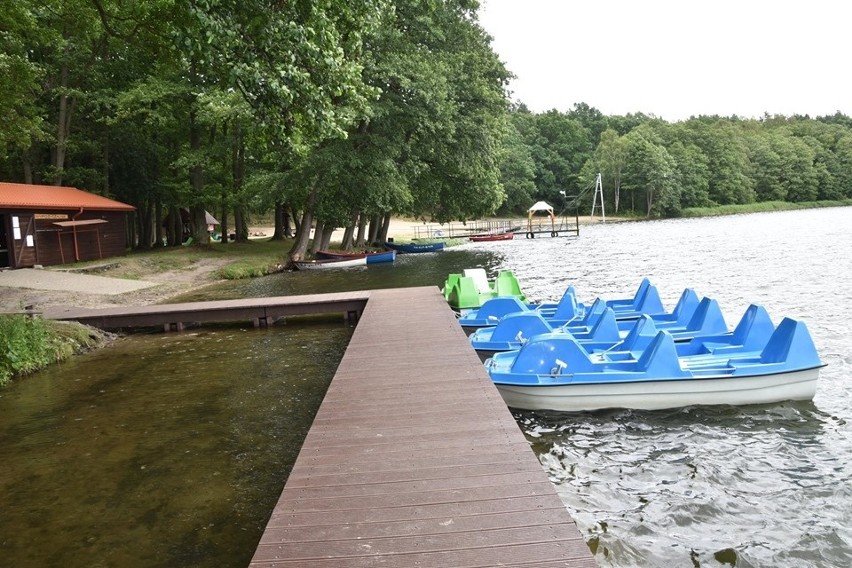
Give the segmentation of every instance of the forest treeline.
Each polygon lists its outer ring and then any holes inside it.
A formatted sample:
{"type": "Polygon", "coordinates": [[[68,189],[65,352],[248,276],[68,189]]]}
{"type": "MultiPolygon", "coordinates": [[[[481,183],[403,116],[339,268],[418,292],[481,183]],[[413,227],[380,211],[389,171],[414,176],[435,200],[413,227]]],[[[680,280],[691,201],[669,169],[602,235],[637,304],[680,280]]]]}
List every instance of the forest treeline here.
{"type": "Polygon", "coordinates": [[[0,178],[6,181],[69,185],[115,198],[138,207],[130,241],[140,248],[180,244],[188,225],[197,243],[208,241],[205,210],[219,218],[223,234],[246,240],[250,214],[274,212],[277,239],[294,236],[289,254],[294,260],[327,243],[334,228],[346,227],[345,247],[383,240],[392,214],[444,222],[520,212],[538,199],[564,204],[562,192],[590,204],[589,188],[600,171],[609,212],[656,217],[677,215],[685,208],[773,201],[803,202],[852,198],[852,119],[846,116],[766,116],[758,120],[703,116],[672,124],[647,115],[606,116],[586,103],[575,104],[570,111],[534,113],[511,101],[507,88],[511,75],[491,47],[491,39],[479,25],[477,0],[74,0],[21,0],[0,5],[0,178]],[[311,225],[319,237],[309,241],[311,225]]]}

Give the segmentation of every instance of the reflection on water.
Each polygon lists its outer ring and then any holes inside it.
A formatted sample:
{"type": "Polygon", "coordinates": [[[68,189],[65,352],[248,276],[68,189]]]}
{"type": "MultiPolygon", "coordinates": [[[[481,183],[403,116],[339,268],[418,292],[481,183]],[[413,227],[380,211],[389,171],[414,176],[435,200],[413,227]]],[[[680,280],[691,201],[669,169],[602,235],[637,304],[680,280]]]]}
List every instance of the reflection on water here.
{"type": "Polygon", "coordinates": [[[321,324],[257,331],[231,327],[201,330],[193,333],[136,336],[21,381],[0,392],[0,489],[3,499],[0,521],[0,563],[4,566],[246,566],[352,332],[341,324],[321,324]]]}

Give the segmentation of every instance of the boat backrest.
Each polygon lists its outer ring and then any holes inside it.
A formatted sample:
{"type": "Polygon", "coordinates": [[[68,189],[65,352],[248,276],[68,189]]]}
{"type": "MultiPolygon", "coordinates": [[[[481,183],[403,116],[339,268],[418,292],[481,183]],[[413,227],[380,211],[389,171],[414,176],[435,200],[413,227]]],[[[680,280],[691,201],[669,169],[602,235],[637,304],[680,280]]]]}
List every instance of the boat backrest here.
{"type": "Polygon", "coordinates": [[[643,352],[656,336],[658,332],[656,326],[650,316],[644,314],[639,317],[622,342],[613,347],[613,350],[637,352],[643,352]]]}
{"type": "Polygon", "coordinates": [[[606,302],[600,298],[597,298],[585,313],[582,318],[575,323],[578,325],[593,326],[594,324],[607,307],[606,302]]]}
{"type": "Polygon", "coordinates": [[[659,331],[643,352],[636,364],[636,370],[644,372],[653,377],[673,377],[685,376],[689,374],[681,368],[673,337],[667,331],[659,331]]]}
{"type": "Polygon", "coordinates": [[[775,328],[766,309],[762,305],[751,304],[747,309],[732,333],[731,345],[743,345],[745,351],[751,351],[762,350],[766,345],[775,328]]]}
{"type": "Polygon", "coordinates": [[[763,350],[760,359],[762,363],[780,363],[785,362],[792,367],[800,367],[807,368],[817,366],[821,364],[818,353],[808,330],[803,322],[785,316],[770,338],[763,350]]]}
{"type": "Polygon", "coordinates": [[[568,286],[565,292],[557,305],[555,312],[550,318],[551,320],[569,321],[583,314],[579,307],[576,297],[576,291],[574,286],[568,286]]]}
{"type": "Polygon", "coordinates": [[[499,272],[494,284],[494,290],[498,296],[516,296],[518,297],[523,301],[527,300],[521,289],[518,281],[511,270],[505,270],[499,272]]]}
{"type": "Polygon", "coordinates": [[[518,299],[514,297],[497,297],[485,301],[479,309],[472,310],[466,314],[462,316],[459,320],[462,325],[468,321],[485,322],[491,325],[496,325],[502,318],[511,313],[515,313],[529,310],[529,308],[518,299]]]}
{"type": "Polygon", "coordinates": [[[442,292],[445,298],[445,299],[449,300],[450,294],[453,288],[457,285],[461,275],[456,273],[450,273],[447,278],[442,289],[442,292]]]}
{"type": "Polygon", "coordinates": [[[650,280],[646,277],[644,277],[636,291],[631,298],[622,298],[607,300],[606,304],[612,307],[618,307],[631,309],[636,303],[645,293],[647,287],[651,285],[650,280]]]}
{"type": "Polygon", "coordinates": [[[686,288],[682,293],[677,303],[672,311],[672,315],[677,322],[686,325],[690,320],[700,304],[700,300],[696,292],[690,288],[686,288]]]}
{"type": "Polygon", "coordinates": [[[620,341],[621,339],[615,313],[610,307],[606,307],[590,330],[587,338],[595,342],[611,342],[615,343],[620,341]]]}
{"type": "Polygon", "coordinates": [[[479,308],[483,303],[483,299],[477,289],[472,279],[465,277],[460,277],[451,291],[448,298],[450,305],[459,308],[479,308]]]}
{"type": "Polygon", "coordinates": [[[491,291],[486,272],[483,268],[474,268],[470,269],[464,269],[462,274],[466,277],[471,278],[478,292],[483,293],[491,291]]]}
{"type": "Polygon", "coordinates": [[[528,339],[541,334],[553,332],[552,326],[537,312],[533,311],[525,311],[506,315],[500,321],[493,330],[490,340],[494,342],[499,341],[517,341],[519,337],[528,339]]]}
{"type": "Polygon", "coordinates": [[[634,310],[641,313],[652,314],[657,314],[665,312],[657,287],[649,283],[645,288],[643,293],[635,299],[633,306],[634,310]]]}
{"type": "Polygon", "coordinates": [[[717,301],[708,297],[702,299],[689,322],[686,326],[687,331],[701,332],[703,334],[722,333],[726,333],[728,329],[720,307],[717,301]]]}
{"type": "Polygon", "coordinates": [[[537,336],[531,339],[519,350],[511,367],[512,372],[519,373],[544,374],[553,374],[555,368],[559,370],[557,374],[564,373],[589,372],[595,370],[596,364],[592,362],[588,354],[570,334],[560,333],[551,333],[537,336]]]}

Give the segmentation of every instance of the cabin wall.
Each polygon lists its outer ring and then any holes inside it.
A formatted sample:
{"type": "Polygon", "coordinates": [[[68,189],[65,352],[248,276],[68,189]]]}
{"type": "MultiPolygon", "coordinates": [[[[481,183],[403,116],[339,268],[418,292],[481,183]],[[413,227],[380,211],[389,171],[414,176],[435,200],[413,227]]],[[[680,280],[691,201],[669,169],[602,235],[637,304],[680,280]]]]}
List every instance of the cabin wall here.
{"type": "Polygon", "coordinates": [[[0,223],[5,222],[10,268],[22,268],[37,265],[49,266],[124,255],[126,250],[127,213],[111,211],[82,211],[77,210],[57,211],[41,211],[0,209],[0,223]],[[60,221],[102,219],[107,223],[80,226],[76,228],[76,249],[73,227],[61,228],[53,223],[60,221]],[[19,230],[13,230],[16,222],[19,230]]]}
{"type": "Polygon", "coordinates": [[[34,216],[32,211],[7,210],[0,209],[0,223],[4,224],[1,230],[4,246],[0,246],[5,252],[0,253],[0,260],[6,265],[0,264],[0,268],[18,268],[35,264],[36,252],[36,242],[34,230],[34,216]]]}

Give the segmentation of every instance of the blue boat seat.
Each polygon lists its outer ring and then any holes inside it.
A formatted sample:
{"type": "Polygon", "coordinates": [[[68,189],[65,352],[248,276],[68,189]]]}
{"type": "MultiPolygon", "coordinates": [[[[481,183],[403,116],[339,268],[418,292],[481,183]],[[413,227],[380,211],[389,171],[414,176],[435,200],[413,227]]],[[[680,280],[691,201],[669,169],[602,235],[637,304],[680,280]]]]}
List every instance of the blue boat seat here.
{"type": "Polygon", "coordinates": [[[772,335],[761,353],[760,359],[761,363],[777,363],[786,362],[797,367],[819,366],[821,363],[816,348],[804,322],[785,317],[772,335]]]}
{"type": "Polygon", "coordinates": [[[655,337],[643,352],[636,364],[636,371],[646,373],[649,378],[672,377],[686,377],[692,375],[681,367],[673,337],[667,331],[659,331],[655,337]]]}
{"type": "Polygon", "coordinates": [[[608,300],[606,302],[607,306],[612,308],[616,311],[623,310],[630,311],[634,311],[639,302],[644,298],[651,284],[650,280],[644,276],[637,290],[631,298],[624,298],[608,300]]]}
{"type": "Polygon", "coordinates": [[[714,299],[706,297],[702,299],[689,322],[685,327],[675,327],[657,326],[670,332],[676,340],[686,338],[690,339],[694,337],[728,333],[728,328],[718,302],[714,299]]]}
{"type": "Polygon", "coordinates": [[[576,339],[597,342],[617,343],[622,339],[614,311],[609,307],[605,307],[601,313],[588,323],[592,324],[588,331],[575,330],[571,331],[570,326],[562,328],[573,334],[576,339]]]}
{"type": "Polygon", "coordinates": [[[670,314],[652,314],[652,318],[656,323],[669,322],[674,322],[685,326],[690,320],[701,302],[696,292],[690,288],[686,288],[682,293],[677,303],[670,314]]]}
{"type": "Polygon", "coordinates": [[[707,336],[699,336],[687,343],[679,346],[679,352],[683,355],[714,354],[722,354],[728,352],[761,352],[766,345],[775,328],[767,311],[763,306],[751,304],[747,309],[732,333],[707,336]]]}

